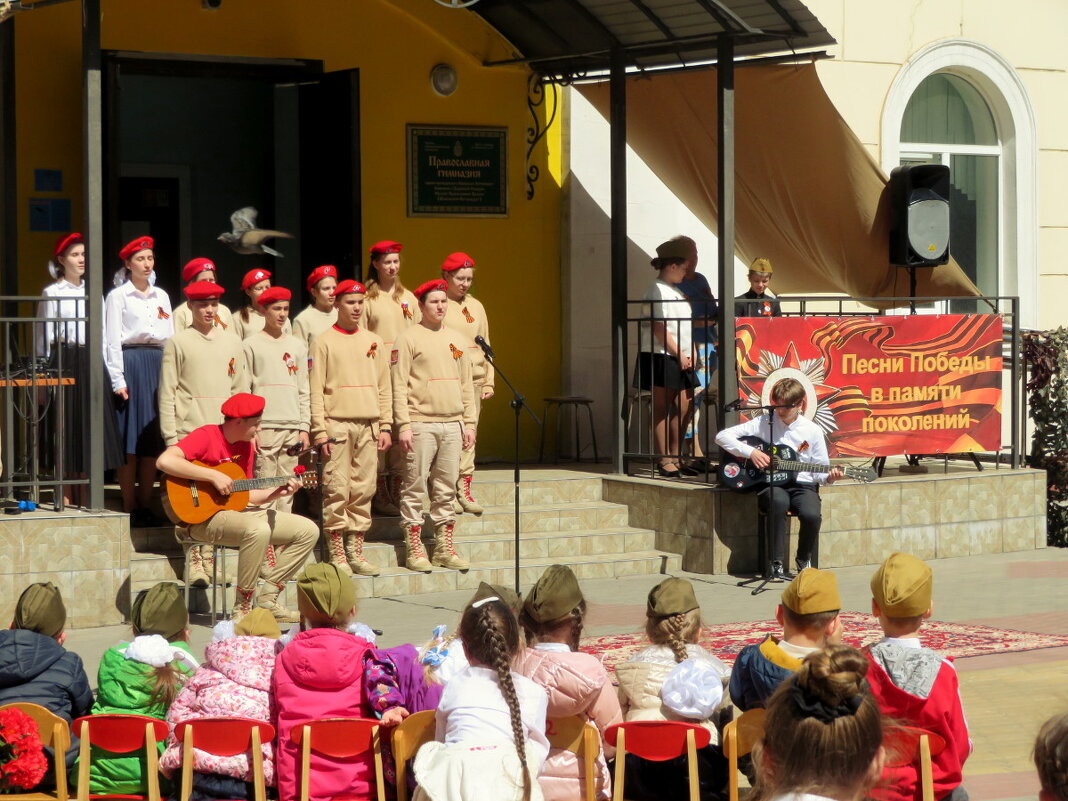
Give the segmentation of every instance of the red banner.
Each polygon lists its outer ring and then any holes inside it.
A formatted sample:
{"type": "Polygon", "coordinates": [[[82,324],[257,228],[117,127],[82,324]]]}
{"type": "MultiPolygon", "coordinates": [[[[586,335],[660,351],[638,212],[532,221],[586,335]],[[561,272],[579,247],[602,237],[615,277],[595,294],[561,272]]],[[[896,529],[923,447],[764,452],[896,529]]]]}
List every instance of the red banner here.
{"type": "Polygon", "coordinates": [[[772,386],[783,378],[795,378],[804,385],[807,395],[803,413],[824,429],[832,456],[871,456],[998,451],[1001,443],[1002,321],[998,315],[914,315],[883,317],[791,317],[738,319],[735,332],[740,397],[747,405],[768,404],[772,386]]]}

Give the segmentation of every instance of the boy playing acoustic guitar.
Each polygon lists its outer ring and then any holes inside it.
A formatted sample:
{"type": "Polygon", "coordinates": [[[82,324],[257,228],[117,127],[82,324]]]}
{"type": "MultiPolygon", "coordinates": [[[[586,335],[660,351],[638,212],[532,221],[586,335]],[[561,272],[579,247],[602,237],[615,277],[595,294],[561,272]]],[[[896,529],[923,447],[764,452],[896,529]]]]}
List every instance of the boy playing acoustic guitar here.
{"type": "MultiPolygon", "coordinates": [[[[199,541],[239,547],[236,594],[232,619],[239,620],[253,608],[253,598],[268,545],[287,546],[278,550],[274,567],[268,570],[264,586],[258,595],[258,605],[270,611],[281,624],[299,622],[299,615],[283,606],[277,599],[287,580],[300,570],[319,537],[314,522],[298,515],[259,507],[281,496],[292,494],[302,484],[294,475],[281,487],[249,490],[248,506],[240,511],[222,509],[205,521],[189,526],[190,537],[199,541]]],[[[243,470],[246,478],[253,478],[255,465],[254,439],[258,433],[265,404],[264,397],[240,392],[221,406],[223,424],[201,426],[165,450],[156,463],[157,468],[169,476],[209,484],[221,498],[211,499],[202,488],[199,493],[200,503],[224,503],[234,488],[234,479],[212,468],[226,462],[233,462],[243,470]]],[[[181,509],[171,502],[174,516],[181,518],[181,509]]],[[[265,483],[275,479],[261,479],[265,483]]]]}
{"type": "MultiPolygon", "coordinates": [[[[765,574],[770,578],[786,578],[783,568],[784,561],[788,511],[793,511],[799,519],[800,525],[795,563],[798,572],[811,565],[811,554],[817,543],[822,520],[819,484],[832,483],[843,477],[842,469],[834,467],[828,473],[800,472],[789,482],[768,488],[758,493],[758,502],[771,527],[770,562],[765,574]]],[[[775,444],[787,445],[797,452],[799,461],[825,465],[829,460],[824,434],[819,426],[801,414],[806,395],[804,386],[794,378],[785,378],[775,384],[770,393],[771,404],[776,405],[774,427],[775,444]]],[[[740,440],[744,436],[764,438],[768,437],[768,424],[764,415],[756,415],[749,421],[720,431],[715,438],[716,444],[735,456],[751,461],[757,468],[765,469],[772,459],[767,453],[740,440]]]]}

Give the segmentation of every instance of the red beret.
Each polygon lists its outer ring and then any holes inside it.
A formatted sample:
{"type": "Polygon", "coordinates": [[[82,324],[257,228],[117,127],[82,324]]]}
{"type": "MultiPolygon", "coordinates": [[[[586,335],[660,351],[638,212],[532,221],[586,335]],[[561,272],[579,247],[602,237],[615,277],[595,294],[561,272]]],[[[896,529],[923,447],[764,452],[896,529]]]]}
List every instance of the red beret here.
{"type": "Polygon", "coordinates": [[[403,248],[402,244],[391,240],[384,240],[371,245],[370,252],[372,255],[377,256],[393,253],[400,253],[403,248]]]}
{"type": "Polygon", "coordinates": [[[74,232],[60,237],[56,242],[54,250],[54,257],[57,258],[63,255],[67,249],[78,244],[84,244],[84,238],[81,233],[74,232]]]}
{"type": "Polygon", "coordinates": [[[183,291],[188,300],[197,300],[220,299],[225,291],[221,286],[214,282],[206,281],[196,281],[187,285],[183,291]]]}
{"type": "Polygon", "coordinates": [[[239,393],[231,397],[222,404],[221,411],[225,418],[248,418],[261,416],[265,407],[265,399],[258,395],[247,393],[239,393]]]}
{"type": "Polygon", "coordinates": [[[445,272],[452,272],[464,268],[471,268],[475,266],[474,260],[468,255],[462,252],[456,252],[449,255],[442,264],[442,270],[445,272]]]}
{"type": "Polygon", "coordinates": [[[200,257],[190,260],[184,267],[182,271],[182,280],[187,283],[202,272],[209,270],[216,273],[216,265],[209,259],[200,257]]]}
{"type": "Polygon", "coordinates": [[[345,294],[356,293],[366,294],[366,290],[363,284],[352,279],[347,279],[340,282],[332,293],[332,297],[338,297],[345,294]]]}
{"type": "Polygon", "coordinates": [[[307,290],[310,292],[316,286],[318,282],[327,277],[332,277],[336,279],[338,276],[337,268],[332,265],[323,265],[316,268],[308,277],[306,283],[307,290]]]}
{"type": "Polygon", "coordinates": [[[128,261],[137,253],[143,250],[152,250],[154,247],[154,241],[152,237],[146,236],[142,236],[133,240],[124,246],[119,252],[120,258],[124,261],[128,261]]]}
{"type": "Polygon", "coordinates": [[[246,290],[250,287],[266,279],[271,278],[272,272],[262,268],[257,268],[247,272],[243,278],[241,286],[242,290],[246,290]]]}
{"type": "Polygon", "coordinates": [[[416,289],[414,293],[418,300],[422,302],[427,294],[433,291],[447,291],[447,283],[442,279],[434,279],[423,284],[416,289]]]}
{"type": "Polygon", "coordinates": [[[290,290],[282,287],[271,287],[260,294],[256,301],[258,305],[265,307],[275,302],[291,300],[292,294],[290,290]]]}

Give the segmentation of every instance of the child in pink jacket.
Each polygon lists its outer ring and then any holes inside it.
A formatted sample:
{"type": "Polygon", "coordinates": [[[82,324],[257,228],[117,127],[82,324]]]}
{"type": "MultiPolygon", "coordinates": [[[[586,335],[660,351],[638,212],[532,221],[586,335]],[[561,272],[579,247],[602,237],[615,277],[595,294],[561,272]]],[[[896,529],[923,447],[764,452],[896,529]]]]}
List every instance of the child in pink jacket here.
{"type": "MultiPolygon", "coordinates": [[[[206,648],[206,661],[183,687],[166,714],[171,731],[166,749],[160,760],[160,770],[170,778],[181,772],[182,748],[175,735],[175,727],[180,722],[209,717],[237,717],[266,721],[270,719],[270,688],[280,630],[273,616],[265,609],[257,608],[234,625],[234,636],[209,643],[206,648]]],[[[216,756],[194,748],[194,796],[234,798],[251,795],[240,784],[253,782],[253,772],[248,755],[216,756]]],[[[275,784],[274,744],[269,740],[262,744],[265,783],[271,787],[275,784]]]]}
{"type": "MultiPolygon", "coordinates": [[[[578,715],[592,722],[601,734],[602,748],[597,760],[596,786],[598,801],[608,801],[611,783],[605,759],[614,757],[614,749],[604,742],[604,732],[610,726],[624,721],[618,697],[600,660],[592,655],[578,652],[586,604],[574,573],[567,566],[551,565],[528,592],[519,617],[529,647],[521,652],[514,666],[516,672],[529,678],[544,688],[548,695],[548,716],[552,718],[578,715]]],[[[584,796],[583,765],[574,753],[553,747],[538,778],[545,801],[580,801],[584,796]]]]}
{"type": "MultiPolygon", "coordinates": [[[[364,685],[364,662],[371,643],[344,630],[347,624],[355,615],[355,593],[351,577],[343,575],[333,563],[309,564],[297,578],[297,595],[303,630],[278,654],[272,683],[277,741],[277,781],[280,801],[295,801],[299,796],[300,747],[292,740],[293,729],[305,721],[331,717],[374,718],[364,685]]],[[[312,750],[309,795],[311,801],[322,801],[335,797],[366,797],[371,794],[374,781],[374,762],[369,754],[351,758],[334,758],[312,750]]]]}

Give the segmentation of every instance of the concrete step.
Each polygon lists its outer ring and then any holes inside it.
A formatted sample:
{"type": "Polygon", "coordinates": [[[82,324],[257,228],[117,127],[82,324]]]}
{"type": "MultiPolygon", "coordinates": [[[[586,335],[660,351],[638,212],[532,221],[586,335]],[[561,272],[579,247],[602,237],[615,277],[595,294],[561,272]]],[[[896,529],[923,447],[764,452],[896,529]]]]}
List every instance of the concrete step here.
{"type": "MultiPolygon", "coordinates": [[[[567,532],[628,526],[629,511],[625,505],[614,504],[599,500],[566,502],[534,503],[522,505],[520,509],[520,533],[543,531],[567,532]]],[[[462,514],[456,516],[456,536],[503,534],[514,533],[514,509],[510,506],[488,506],[482,515],[462,514]]],[[[371,539],[379,540],[403,538],[399,517],[380,517],[372,520],[371,539]]]]}

